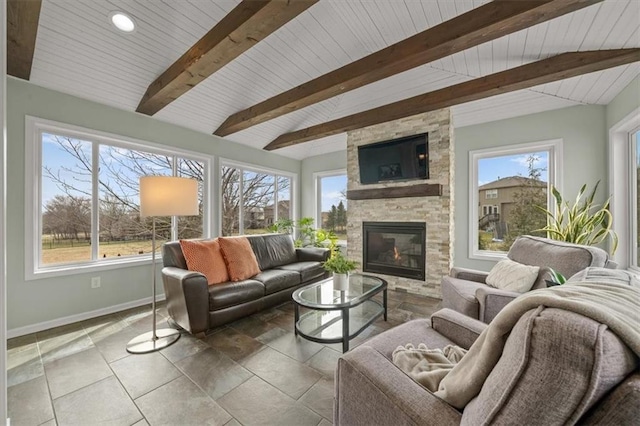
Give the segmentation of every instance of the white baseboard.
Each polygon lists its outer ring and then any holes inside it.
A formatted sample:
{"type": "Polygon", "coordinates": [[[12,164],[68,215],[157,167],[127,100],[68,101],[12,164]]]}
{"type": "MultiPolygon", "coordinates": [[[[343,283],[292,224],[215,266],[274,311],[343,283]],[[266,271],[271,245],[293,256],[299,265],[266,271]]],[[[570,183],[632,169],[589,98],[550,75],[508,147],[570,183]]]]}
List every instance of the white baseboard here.
{"type": "MultiPolygon", "coordinates": [[[[21,336],[73,323],[93,318],[118,312],[129,309],[152,303],[152,298],[149,297],[129,302],[78,314],[68,316],[35,324],[30,325],[7,330],[7,339],[21,336]]],[[[156,301],[165,301],[164,294],[157,297],[156,301]]]]}

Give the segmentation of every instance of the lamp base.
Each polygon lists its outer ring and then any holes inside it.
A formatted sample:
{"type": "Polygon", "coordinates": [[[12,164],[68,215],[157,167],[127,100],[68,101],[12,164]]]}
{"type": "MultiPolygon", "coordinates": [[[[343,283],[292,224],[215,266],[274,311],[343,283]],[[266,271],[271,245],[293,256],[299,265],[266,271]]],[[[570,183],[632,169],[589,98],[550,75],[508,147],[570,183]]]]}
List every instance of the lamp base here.
{"type": "Polygon", "coordinates": [[[169,346],[176,342],[180,337],[180,333],[177,329],[157,329],[156,332],[157,339],[153,339],[153,332],[147,332],[136,337],[129,341],[126,348],[127,352],[135,354],[140,354],[153,352],[169,346]]]}

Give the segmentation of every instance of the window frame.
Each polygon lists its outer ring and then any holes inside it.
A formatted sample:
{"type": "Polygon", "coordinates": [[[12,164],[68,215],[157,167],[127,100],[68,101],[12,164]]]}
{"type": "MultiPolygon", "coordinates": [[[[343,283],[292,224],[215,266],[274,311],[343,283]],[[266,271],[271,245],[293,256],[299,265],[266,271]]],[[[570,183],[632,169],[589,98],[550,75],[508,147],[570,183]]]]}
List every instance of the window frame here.
{"type": "Polygon", "coordinates": [[[640,130],[640,106],[632,111],[609,129],[609,193],[611,197],[611,212],[613,216],[613,230],[618,234],[619,244],[616,253],[611,257],[622,267],[640,274],[640,267],[638,261],[636,209],[640,207],[637,202],[637,184],[634,180],[636,171],[636,149],[633,142],[633,135],[640,130]]]}
{"type": "Polygon", "coordinates": [[[313,173],[314,186],[315,192],[314,220],[316,228],[322,228],[322,193],[321,182],[322,178],[326,178],[344,175],[347,179],[347,189],[348,187],[348,174],[346,169],[336,169],[332,170],[317,172],[313,173]]]}
{"type": "MultiPolygon", "coordinates": [[[[211,182],[211,168],[214,160],[213,156],[193,151],[177,148],[83,127],[27,115],[25,119],[25,209],[27,221],[31,220],[31,224],[25,222],[25,281],[52,277],[72,275],[148,264],[151,259],[151,254],[109,259],[105,260],[95,257],[99,249],[99,244],[92,244],[98,241],[99,209],[94,208],[99,202],[98,177],[98,167],[92,169],[91,260],[45,266],[40,266],[40,256],[42,248],[42,149],[42,134],[47,133],[79,139],[92,144],[92,163],[96,164],[100,146],[109,146],[146,152],[174,157],[172,169],[175,174],[177,165],[177,157],[189,159],[204,163],[203,188],[203,237],[209,237],[211,233],[212,200],[214,187],[211,182]]],[[[177,236],[177,218],[172,216],[172,239],[177,236]]],[[[156,263],[160,263],[161,259],[156,258],[156,263]]]]}
{"type": "MultiPolygon", "coordinates": [[[[243,194],[243,177],[245,171],[257,173],[264,173],[274,175],[274,221],[278,221],[278,210],[277,206],[278,200],[278,190],[277,183],[278,177],[287,177],[291,179],[290,190],[290,215],[292,220],[297,220],[297,200],[296,193],[298,175],[297,173],[260,166],[254,164],[241,162],[221,157],[219,163],[217,170],[217,178],[220,188],[218,192],[218,201],[219,207],[217,223],[220,235],[222,235],[222,196],[223,196],[221,188],[222,180],[222,171],[223,167],[231,167],[240,170],[239,189],[239,193],[242,198],[243,194]]],[[[244,211],[241,197],[239,212],[239,235],[244,235],[244,211]]]]}
{"type": "MultiPolygon", "coordinates": [[[[480,159],[545,151],[549,152],[548,169],[548,185],[552,184],[562,192],[562,177],[563,139],[554,139],[542,141],[501,146],[469,151],[469,215],[468,219],[469,233],[469,250],[468,255],[470,259],[497,261],[506,258],[507,252],[483,250],[478,250],[479,238],[478,227],[479,207],[480,201],[478,179],[478,163],[480,159]]],[[[547,190],[547,204],[552,212],[554,209],[551,191],[547,190]]]]}

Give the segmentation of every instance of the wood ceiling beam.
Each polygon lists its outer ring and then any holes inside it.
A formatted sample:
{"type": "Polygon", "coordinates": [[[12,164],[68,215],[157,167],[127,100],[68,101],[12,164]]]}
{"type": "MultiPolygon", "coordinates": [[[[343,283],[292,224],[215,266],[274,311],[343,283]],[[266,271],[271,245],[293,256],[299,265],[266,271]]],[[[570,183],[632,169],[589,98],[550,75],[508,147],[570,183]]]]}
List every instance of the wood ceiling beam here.
{"type": "Polygon", "coordinates": [[[420,95],[317,125],[281,135],[263,148],[268,151],[282,148],[368,126],[443,108],[556,81],[635,62],[640,61],[640,48],[576,52],[565,53],[546,59],[420,95]]]}
{"type": "Polygon", "coordinates": [[[41,5],[41,0],[7,0],[7,74],[22,79],[29,80],[30,76],[35,48],[41,5]]]}
{"type": "Polygon", "coordinates": [[[206,34],[165,71],[149,86],[135,111],[149,115],[153,115],[220,69],[269,35],[316,3],[319,0],[243,0],[212,29],[206,34]]]}
{"type": "Polygon", "coordinates": [[[525,0],[521,1],[503,0],[495,0],[365,57],[236,113],[228,117],[213,134],[220,136],[225,136],[366,85],[512,33],[597,3],[603,0],[525,0]]]}

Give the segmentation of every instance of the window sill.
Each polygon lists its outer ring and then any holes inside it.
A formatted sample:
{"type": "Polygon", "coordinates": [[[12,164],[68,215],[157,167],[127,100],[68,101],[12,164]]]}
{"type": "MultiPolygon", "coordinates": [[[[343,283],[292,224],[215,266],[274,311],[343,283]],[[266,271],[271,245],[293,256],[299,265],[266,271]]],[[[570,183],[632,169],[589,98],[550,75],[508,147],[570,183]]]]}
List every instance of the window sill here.
{"type": "MultiPolygon", "coordinates": [[[[58,265],[39,269],[35,271],[31,270],[26,271],[25,276],[25,281],[30,281],[55,277],[94,273],[100,271],[119,269],[130,267],[147,266],[151,263],[151,255],[127,259],[122,259],[111,261],[98,261],[79,264],[58,265]]],[[[161,256],[156,256],[156,264],[162,262],[161,256]]]]}
{"type": "Polygon", "coordinates": [[[496,262],[507,258],[507,252],[487,251],[474,251],[468,258],[475,260],[494,261],[496,262]]]}

